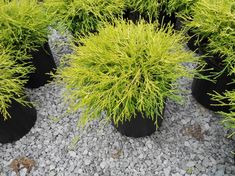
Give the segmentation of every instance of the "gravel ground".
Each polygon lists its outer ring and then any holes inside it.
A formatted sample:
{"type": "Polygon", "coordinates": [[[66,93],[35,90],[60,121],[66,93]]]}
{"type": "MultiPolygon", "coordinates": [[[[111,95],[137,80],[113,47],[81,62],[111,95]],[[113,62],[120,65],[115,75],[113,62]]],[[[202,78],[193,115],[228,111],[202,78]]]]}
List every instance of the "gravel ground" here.
{"type": "MultiPolygon", "coordinates": [[[[185,104],[179,105],[167,100],[164,116],[165,118],[159,131],[148,137],[136,139],[121,136],[112,125],[108,124],[104,125],[98,121],[93,122],[83,130],[77,130],[76,123],[80,113],[69,115],[65,114],[66,106],[62,101],[62,97],[63,87],[59,86],[52,82],[40,88],[32,90],[28,90],[28,94],[31,100],[34,101],[38,114],[38,118],[36,124],[28,134],[20,140],[12,144],[0,145],[0,176],[16,175],[9,166],[13,159],[24,156],[36,161],[36,165],[30,173],[30,175],[55,176],[53,175],[64,176],[76,175],[87,176],[133,176],[142,175],[150,176],[154,175],[158,176],[166,176],[170,175],[175,176],[187,175],[210,176],[235,176],[235,164],[231,151],[235,151],[235,141],[225,137],[228,133],[220,124],[221,117],[204,108],[196,102],[189,92],[184,95],[185,99],[185,104]],[[73,139],[78,139],[77,143],[73,146],[73,139]],[[59,120],[54,118],[59,116],[59,120]]],[[[53,51],[58,64],[63,54],[71,52],[68,48],[60,45],[66,39],[58,36],[55,31],[50,40],[53,51]]],[[[181,82],[183,88],[190,90],[191,80],[182,79],[181,82]]],[[[26,168],[20,171],[20,175],[26,175],[26,168]]]]}

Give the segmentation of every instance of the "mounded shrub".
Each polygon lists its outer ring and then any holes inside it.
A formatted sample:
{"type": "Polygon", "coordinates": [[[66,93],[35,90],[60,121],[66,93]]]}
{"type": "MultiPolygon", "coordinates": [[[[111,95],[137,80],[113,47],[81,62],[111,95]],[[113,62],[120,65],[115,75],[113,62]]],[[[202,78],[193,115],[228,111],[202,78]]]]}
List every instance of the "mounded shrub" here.
{"type": "Polygon", "coordinates": [[[82,116],[79,119],[79,124],[83,125],[90,121],[101,117],[103,112],[105,112],[107,120],[111,120],[116,124],[130,120],[137,111],[144,114],[150,119],[154,119],[156,115],[161,116],[163,111],[166,98],[172,99],[176,101],[180,101],[178,79],[185,76],[192,76],[191,71],[182,64],[186,62],[193,62],[197,61],[192,51],[186,51],[183,44],[186,40],[182,33],[176,32],[170,27],[167,29],[159,29],[158,24],[148,24],[141,21],[136,26],[133,22],[116,21],[114,25],[106,24],[102,30],[101,28],[98,35],[91,34],[87,37],[81,38],[79,40],[81,44],[74,47],[74,53],[68,56],[66,61],[67,66],[63,67],[58,70],[58,74],[59,82],[65,85],[65,100],[68,102],[71,112],[76,112],[79,108],[83,108],[82,116]]]}

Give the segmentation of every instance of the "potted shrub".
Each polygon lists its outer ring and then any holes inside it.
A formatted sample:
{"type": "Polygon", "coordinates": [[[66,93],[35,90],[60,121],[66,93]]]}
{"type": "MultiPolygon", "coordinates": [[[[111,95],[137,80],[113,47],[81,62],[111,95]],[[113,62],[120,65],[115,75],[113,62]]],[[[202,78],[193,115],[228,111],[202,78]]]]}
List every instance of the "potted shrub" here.
{"type": "Polygon", "coordinates": [[[34,124],[36,120],[36,112],[35,108],[29,106],[29,103],[25,95],[23,87],[27,79],[24,79],[32,69],[31,67],[23,64],[19,64],[14,60],[12,58],[12,54],[11,50],[6,48],[0,47],[1,51],[0,56],[0,143],[7,143],[15,141],[19,139],[25,135],[31,129],[34,124]]]}
{"type": "Polygon", "coordinates": [[[183,44],[186,40],[181,33],[175,32],[171,28],[165,29],[159,29],[157,24],[150,24],[140,21],[136,25],[130,21],[126,22],[122,21],[116,21],[114,25],[107,24],[101,29],[97,35],[92,34],[88,37],[80,38],[81,45],[74,47],[74,53],[68,56],[67,61],[68,66],[62,67],[58,70],[58,74],[59,82],[65,85],[65,96],[71,111],[76,111],[80,108],[84,108],[82,115],[79,119],[79,124],[83,125],[90,121],[101,117],[104,111],[107,120],[111,121],[118,130],[124,135],[134,137],[140,137],[149,135],[155,131],[161,124],[166,98],[172,99],[176,101],[180,99],[177,79],[181,77],[193,74],[181,63],[189,62],[193,62],[197,60],[192,52],[185,50],[183,44]]]}
{"type": "Polygon", "coordinates": [[[159,14],[160,4],[158,1],[159,0],[124,0],[125,2],[125,9],[124,18],[130,20],[131,20],[134,22],[136,22],[142,18],[149,22],[158,19],[159,14]]]}
{"type": "Polygon", "coordinates": [[[192,17],[187,17],[184,24],[189,31],[194,34],[194,38],[189,45],[191,49],[196,47],[200,54],[206,55],[205,59],[206,65],[204,69],[200,73],[205,77],[209,77],[211,81],[203,79],[194,79],[192,86],[192,93],[196,100],[203,105],[208,108],[215,111],[229,111],[229,109],[225,107],[221,106],[210,106],[216,102],[212,100],[211,93],[216,92],[222,94],[227,90],[233,90],[235,86],[232,82],[234,78],[235,51],[235,36],[234,38],[235,24],[234,1],[228,0],[219,0],[215,1],[211,0],[198,0],[192,8],[192,17]]]}
{"type": "Polygon", "coordinates": [[[44,5],[57,21],[64,26],[76,36],[80,35],[84,35],[90,32],[97,32],[98,25],[102,25],[103,22],[106,21],[112,22],[114,18],[122,16],[123,11],[124,7],[124,0],[108,0],[110,1],[104,0],[75,0],[71,1],[63,0],[44,0],[44,5]]]}
{"type": "Polygon", "coordinates": [[[1,2],[0,11],[0,41],[3,45],[7,46],[11,45],[15,51],[16,57],[20,56],[19,57],[19,63],[28,62],[29,64],[33,64],[35,68],[34,72],[29,73],[29,79],[26,84],[26,87],[35,88],[43,85],[52,79],[48,73],[55,70],[56,66],[49,47],[48,42],[48,38],[49,30],[48,26],[52,23],[52,19],[41,5],[37,0],[6,0],[1,2]],[[22,57],[27,53],[27,59],[22,57]],[[19,56],[18,53],[23,53],[23,55],[19,56]]]}

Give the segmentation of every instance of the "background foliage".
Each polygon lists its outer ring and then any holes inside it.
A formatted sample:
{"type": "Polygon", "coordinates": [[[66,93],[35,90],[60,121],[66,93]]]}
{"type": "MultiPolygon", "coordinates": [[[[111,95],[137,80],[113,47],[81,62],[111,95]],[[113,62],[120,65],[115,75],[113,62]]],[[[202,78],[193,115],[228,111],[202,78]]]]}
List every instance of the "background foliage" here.
{"type": "Polygon", "coordinates": [[[235,42],[235,0],[198,0],[192,8],[192,17],[185,17],[187,20],[185,24],[187,28],[194,32],[200,39],[204,38],[208,39],[207,52],[211,54],[218,54],[224,59],[223,61],[230,72],[230,74],[235,73],[235,42]]]}
{"type": "Polygon", "coordinates": [[[72,112],[76,111],[80,108],[84,108],[82,117],[79,120],[80,124],[84,124],[89,121],[100,117],[104,111],[108,120],[112,120],[116,123],[131,119],[129,118],[138,111],[146,114],[148,118],[153,118],[157,115],[162,115],[165,100],[167,97],[175,100],[179,100],[177,79],[184,76],[191,76],[190,71],[181,64],[183,63],[196,61],[192,52],[186,51],[183,44],[186,41],[182,34],[175,33],[170,26],[167,30],[157,28],[159,27],[155,24],[147,24],[141,21],[136,25],[130,22],[126,23],[123,21],[116,21],[115,26],[106,24],[104,28],[100,30],[98,35],[91,34],[87,37],[79,39],[82,45],[74,48],[74,54],[68,56],[69,66],[60,68],[58,72],[59,81],[66,85],[65,97],[69,104],[72,112]]]}
{"type": "Polygon", "coordinates": [[[186,14],[190,14],[191,10],[191,9],[193,5],[197,0],[161,0],[162,3],[168,15],[171,15],[173,13],[186,14]]]}
{"type": "Polygon", "coordinates": [[[138,12],[143,16],[149,19],[155,18],[156,20],[159,14],[160,4],[158,1],[159,0],[125,0],[126,8],[132,11],[137,12],[138,12]]]}
{"type": "Polygon", "coordinates": [[[115,17],[120,17],[123,13],[124,5],[124,1],[122,0],[85,0],[87,1],[81,0],[45,0],[44,3],[45,6],[54,17],[58,21],[62,22],[62,25],[65,25],[72,33],[77,34],[86,34],[93,31],[97,31],[99,25],[102,25],[103,22],[106,21],[112,22],[115,17]]]}
{"type": "Polygon", "coordinates": [[[34,50],[39,46],[43,45],[47,40],[49,32],[48,26],[51,24],[52,20],[48,13],[45,10],[36,0],[0,0],[1,4],[0,9],[0,41],[3,45],[7,46],[11,45],[16,52],[20,51],[26,54],[30,50],[34,50]]]}

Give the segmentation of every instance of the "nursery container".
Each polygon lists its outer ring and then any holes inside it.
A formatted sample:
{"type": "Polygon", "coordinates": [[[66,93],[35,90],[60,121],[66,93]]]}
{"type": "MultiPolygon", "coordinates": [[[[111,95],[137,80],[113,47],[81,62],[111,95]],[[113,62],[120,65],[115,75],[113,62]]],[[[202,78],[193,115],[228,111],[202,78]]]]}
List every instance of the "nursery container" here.
{"type": "Polygon", "coordinates": [[[122,123],[120,121],[117,126],[113,123],[112,123],[115,128],[123,135],[127,136],[128,137],[133,137],[135,138],[149,136],[155,132],[156,130],[156,126],[155,122],[157,117],[158,127],[162,126],[161,125],[163,120],[162,117],[158,116],[157,115],[155,119],[147,118],[145,114],[143,117],[143,114],[139,112],[138,112],[134,118],[134,116],[129,120],[131,121],[126,121],[122,123]]]}
{"type": "Polygon", "coordinates": [[[23,106],[23,105],[14,100],[12,100],[12,102],[9,108],[8,109],[8,113],[10,114],[11,118],[4,120],[1,113],[0,114],[0,143],[6,144],[4,143],[10,143],[18,140],[28,133],[30,130],[34,125],[37,117],[36,110],[34,107],[23,106]]]}
{"type": "MultiPolygon", "coordinates": [[[[233,83],[234,84],[231,83],[235,77],[233,76],[228,75],[228,71],[224,71],[218,76],[214,78],[215,82],[215,83],[211,81],[203,79],[194,78],[193,80],[192,87],[192,94],[197,101],[202,105],[207,108],[214,111],[219,111],[228,112],[230,108],[229,106],[216,106],[214,105],[219,103],[216,101],[212,100],[212,96],[208,94],[213,94],[216,92],[220,94],[222,94],[227,90],[229,91],[235,89],[235,84],[233,83]]],[[[206,65],[204,69],[199,73],[205,76],[211,75],[216,72],[219,72],[224,69],[220,62],[214,62],[219,59],[219,58],[215,56],[213,57],[215,58],[205,59],[206,63],[206,65]]]]}
{"type": "Polygon", "coordinates": [[[35,69],[35,71],[29,74],[29,79],[25,86],[28,88],[37,88],[44,85],[53,79],[49,73],[51,72],[55,72],[56,66],[53,56],[48,43],[46,43],[41,47],[39,47],[36,51],[32,51],[29,53],[32,57],[30,58],[29,63],[33,65],[35,69]]]}

